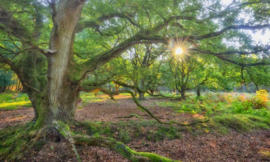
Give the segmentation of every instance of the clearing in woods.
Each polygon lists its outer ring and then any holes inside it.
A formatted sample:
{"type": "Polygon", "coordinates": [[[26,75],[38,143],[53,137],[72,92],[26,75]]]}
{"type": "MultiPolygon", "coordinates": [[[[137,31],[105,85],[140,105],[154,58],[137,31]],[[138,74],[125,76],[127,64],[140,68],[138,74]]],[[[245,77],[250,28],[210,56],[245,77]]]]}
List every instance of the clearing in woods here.
{"type": "MultiPolygon", "coordinates": [[[[87,130],[82,133],[90,135],[98,134],[105,136],[113,137],[125,143],[130,147],[137,151],[152,152],[175,160],[192,161],[260,161],[269,160],[267,153],[270,149],[270,131],[264,128],[263,122],[259,124],[251,130],[247,129],[248,125],[244,126],[241,119],[244,118],[243,114],[229,114],[236,118],[228,118],[223,120],[224,116],[220,113],[212,113],[209,122],[192,126],[185,127],[174,125],[162,125],[153,120],[147,113],[139,109],[131,98],[126,94],[114,96],[117,102],[110,100],[108,96],[102,94],[95,97],[93,93],[83,93],[80,105],[76,112],[76,119],[78,122],[71,128],[76,132],[87,130]],[[225,122],[231,119],[231,125],[225,122]]],[[[198,104],[202,110],[207,109],[207,102],[189,99],[186,101],[171,101],[167,99],[155,98],[146,97],[148,98],[140,103],[149,108],[157,117],[163,121],[167,121],[174,120],[183,123],[187,123],[202,118],[206,113],[195,108],[198,104]],[[194,106],[191,111],[187,108],[194,106]]],[[[24,161],[76,161],[76,157],[73,151],[69,149],[69,143],[56,143],[52,142],[46,144],[42,149],[36,148],[24,158],[24,161]]],[[[33,108],[21,108],[14,110],[0,110],[0,130],[5,131],[11,129],[9,126],[24,124],[31,121],[34,116],[33,108]]],[[[81,156],[81,161],[128,161],[118,154],[105,148],[85,146],[78,146],[78,151],[81,156]]],[[[252,120],[246,122],[261,120],[261,118],[247,114],[247,118],[252,120]]],[[[269,121],[265,121],[265,124],[269,126],[269,121]]],[[[254,125],[253,122],[248,124],[254,125]]]]}

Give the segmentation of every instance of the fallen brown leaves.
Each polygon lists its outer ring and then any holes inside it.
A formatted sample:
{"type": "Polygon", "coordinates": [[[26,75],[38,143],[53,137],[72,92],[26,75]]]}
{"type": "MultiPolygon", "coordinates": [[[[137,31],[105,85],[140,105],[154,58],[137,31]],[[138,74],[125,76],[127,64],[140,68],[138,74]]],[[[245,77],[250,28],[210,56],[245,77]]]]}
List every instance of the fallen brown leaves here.
{"type": "MultiPolygon", "coordinates": [[[[226,162],[241,161],[246,162],[269,161],[267,157],[270,150],[270,130],[263,130],[251,133],[247,133],[231,132],[230,134],[222,136],[210,133],[208,129],[205,127],[205,134],[195,136],[187,132],[182,134],[183,139],[168,140],[153,142],[148,141],[146,138],[140,139],[133,139],[128,145],[137,151],[143,151],[156,153],[160,155],[174,159],[188,162],[192,161],[197,162],[203,161],[204,162],[215,162],[222,161],[226,162]]],[[[139,114],[144,120],[148,120],[152,119],[143,115],[147,114],[138,109],[131,99],[125,99],[125,97],[118,96],[118,102],[114,102],[109,100],[101,102],[92,103],[76,111],[76,120],[81,121],[111,121],[118,122],[116,121],[142,120],[139,118],[116,118],[123,116],[128,116],[131,114],[139,114]]],[[[46,161],[50,162],[59,161],[77,161],[72,150],[68,151],[68,144],[53,143],[51,144],[46,144],[44,148],[33,156],[26,157],[25,161],[46,161]]],[[[98,147],[78,146],[77,148],[82,160],[86,162],[124,162],[129,161],[108,149],[98,147]]],[[[144,106],[151,107],[150,110],[164,121],[175,120],[181,122],[189,122],[191,118],[200,118],[203,116],[199,114],[176,114],[170,109],[163,108],[156,106],[155,102],[163,101],[165,100],[159,100],[149,99],[141,102],[144,106]]],[[[21,110],[5,111],[0,111],[0,129],[17,124],[23,124],[29,121],[33,118],[34,113],[32,109],[19,109],[21,110]]],[[[207,127],[207,123],[201,125],[207,127]]]]}

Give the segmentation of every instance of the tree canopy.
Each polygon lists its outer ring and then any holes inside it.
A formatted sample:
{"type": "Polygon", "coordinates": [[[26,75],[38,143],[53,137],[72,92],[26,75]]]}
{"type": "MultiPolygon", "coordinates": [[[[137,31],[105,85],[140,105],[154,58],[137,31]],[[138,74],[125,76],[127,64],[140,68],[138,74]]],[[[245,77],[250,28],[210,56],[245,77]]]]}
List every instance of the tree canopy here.
{"type": "MultiPolygon", "coordinates": [[[[270,2],[266,0],[252,0],[232,1],[228,5],[219,0],[98,0],[11,0],[0,2],[0,66],[9,66],[17,75],[30,99],[35,111],[35,130],[47,127],[56,129],[67,138],[70,138],[69,130],[64,125],[73,121],[76,108],[79,101],[79,92],[94,89],[104,84],[108,83],[110,75],[100,77],[102,69],[109,69],[115,66],[114,62],[124,53],[129,54],[141,52],[137,55],[150,54],[150,47],[164,55],[159,58],[144,57],[148,62],[138,57],[132,60],[134,64],[137,60],[141,67],[151,69],[150,65],[156,61],[169,60],[178,46],[184,50],[185,63],[170,63],[172,75],[179,76],[174,69],[179,68],[177,64],[181,64],[180,72],[186,75],[186,71],[194,71],[188,86],[192,88],[196,85],[204,84],[211,72],[208,72],[211,66],[231,65],[241,70],[241,77],[247,82],[253,82],[258,85],[260,80],[254,79],[254,76],[269,70],[256,68],[270,65],[269,55],[270,45],[255,42],[248,31],[268,33],[270,26],[269,22],[270,16],[270,2]],[[92,81],[85,81],[90,74],[96,74],[92,81]],[[195,82],[196,77],[200,79],[195,82]]],[[[134,154],[130,159],[141,159],[145,158],[152,159],[159,158],[154,155],[136,153],[129,149],[129,154],[134,154]]],[[[160,67],[156,64],[152,75],[157,78],[155,70],[160,67]]],[[[88,143],[95,143],[96,138],[92,137],[88,143]]],[[[108,147],[111,140],[103,140],[108,147]]],[[[217,77],[223,75],[215,73],[212,79],[217,77]]],[[[182,78],[182,83],[178,87],[189,80],[182,78]]],[[[142,75],[145,80],[140,84],[144,85],[147,78],[142,75]]],[[[123,144],[115,143],[115,148],[123,144]]],[[[184,87],[180,92],[191,88],[184,87]]],[[[137,83],[132,87],[139,87],[137,83]]],[[[142,90],[146,88],[141,86],[142,90]]]]}

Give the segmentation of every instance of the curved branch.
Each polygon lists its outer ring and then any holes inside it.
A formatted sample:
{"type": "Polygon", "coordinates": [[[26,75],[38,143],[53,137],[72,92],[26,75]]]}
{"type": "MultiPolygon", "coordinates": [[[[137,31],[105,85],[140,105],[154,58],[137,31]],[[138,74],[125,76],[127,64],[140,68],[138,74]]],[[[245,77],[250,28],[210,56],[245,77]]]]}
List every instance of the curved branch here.
{"type": "Polygon", "coordinates": [[[152,161],[159,162],[157,161],[168,162],[177,162],[176,160],[172,160],[158,155],[153,153],[139,152],[132,150],[132,149],[121,142],[117,141],[116,140],[112,138],[108,138],[100,136],[92,137],[94,136],[80,135],[75,135],[73,136],[75,144],[80,145],[84,145],[86,144],[92,146],[99,146],[107,148],[116,152],[120,154],[131,161],[152,161]]]}
{"type": "MultiPolygon", "coordinates": [[[[165,27],[169,25],[169,21],[168,21],[146,30],[141,30],[138,32],[133,36],[121,43],[120,43],[111,49],[104,52],[102,52],[95,57],[92,58],[87,61],[83,64],[80,66],[84,67],[85,71],[81,72],[80,70],[81,75],[78,79],[79,81],[83,79],[86,75],[88,73],[93,71],[99,67],[122,54],[124,52],[131,47],[137,44],[147,44],[145,43],[152,44],[157,43],[168,44],[170,39],[171,38],[153,36],[153,35],[161,30],[165,27]]],[[[244,25],[237,25],[229,26],[217,32],[213,32],[199,36],[189,35],[178,37],[173,38],[176,43],[177,41],[178,40],[185,40],[189,41],[200,40],[215,37],[220,35],[229,30],[236,30],[241,29],[250,30],[268,28],[270,27],[269,23],[264,25],[258,25],[254,26],[244,25]]]]}
{"type": "Polygon", "coordinates": [[[172,38],[175,39],[173,40],[177,42],[177,40],[186,40],[186,39],[190,41],[195,40],[201,40],[210,38],[215,37],[221,35],[226,32],[230,30],[238,30],[242,29],[247,30],[254,30],[259,29],[270,28],[270,24],[266,24],[262,25],[257,25],[253,26],[247,25],[234,25],[226,27],[223,29],[217,32],[213,32],[199,36],[189,35],[184,36],[179,38],[179,37],[172,38]]]}
{"type": "Polygon", "coordinates": [[[267,47],[263,49],[257,49],[249,52],[247,51],[238,51],[236,50],[232,51],[220,52],[216,53],[209,50],[201,50],[197,48],[191,48],[187,50],[189,51],[193,51],[198,52],[204,54],[210,54],[215,56],[220,55],[231,55],[235,54],[246,55],[262,52],[266,52],[270,50],[270,46],[267,47]]]}
{"type": "Polygon", "coordinates": [[[206,38],[215,37],[220,35],[229,30],[237,30],[241,29],[248,30],[252,30],[259,29],[270,28],[270,24],[266,24],[264,25],[257,25],[253,26],[245,25],[235,25],[229,26],[217,32],[215,32],[207,34],[200,36],[197,38],[195,39],[198,40],[204,39],[206,38]]]}
{"type": "Polygon", "coordinates": [[[1,30],[2,29],[8,33],[9,33],[20,39],[27,41],[31,40],[32,38],[30,33],[26,27],[24,26],[18,21],[7,11],[4,8],[0,7],[0,24],[3,24],[3,26],[1,26],[1,30]]]}
{"type": "Polygon", "coordinates": [[[98,27],[107,20],[109,20],[115,18],[122,18],[126,19],[132,24],[137,27],[141,28],[141,26],[132,20],[131,17],[134,17],[134,15],[127,13],[110,13],[112,14],[104,15],[103,15],[95,20],[89,21],[82,21],[78,23],[80,24],[78,24],[76,29],[76,33],[78,33],[82,31],[86,28],[94,28],[98,27]]]}
{"type": "Polygon", "coordinates": [[[158,123],[163,124],[176,124],[182,126],[189,126],[194,125],[200,123],[204,123],[209,121],[209,118],[208,118],[204,120],[198,120],[191,123],[179,123],[175,121],[164,122],[162,121],[157,117],[153,114],[152,113],[149,109],[140,104],[132,91],[126,90],[121,90],[113,92],[111,92],[108,90],[106,90],[106,94],[110,96],[113,100],[114,99],[113,96],[116,95],[120,94],[121,93],[129,93],[132,97],[133,100],[137,106],[146,112],[147,112],[147,114],[158,122],[158,123]]]}
{"type": "Polygon", "coordinates": [[[11,61],[5,57],[0,53],[0,63],[2,63],[6,64],[11,65],[11,61]]]}
{"type": "Polygon", "coordinates": [[[244,67],[258,66],[263,65],[270,65],[270,63],[264,62],[253,63],[249,63],[245,64],[246,63],[240,63],[236,61],[232,60],[222,56],[216,56],[219,58],[223,60],[234,64],[237,65],[244,67]]]}

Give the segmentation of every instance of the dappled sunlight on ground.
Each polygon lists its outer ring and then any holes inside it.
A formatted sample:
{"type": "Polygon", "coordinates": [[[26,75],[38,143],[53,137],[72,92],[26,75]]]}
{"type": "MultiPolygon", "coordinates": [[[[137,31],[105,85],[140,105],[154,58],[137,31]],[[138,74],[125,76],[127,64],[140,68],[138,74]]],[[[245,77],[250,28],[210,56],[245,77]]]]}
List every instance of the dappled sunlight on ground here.
{"type": "Polygon", "coordinates": [[[0,129],[2,129],[6,127],[15,125],[20,124],[25,124],[27,122],[31,121],[34,117],[34,112],[32,108],[27,108],[29,109],[10,110],[8,111],[0,111],[0,129]]]}
{"type": "Polygon", "coordinates": [[[10,110],[13,109],[18,109],[18,107],[23,107],[28,106],[32,103],[29,101],[20,101],[16,102],[17,101],[10,103],[1,103],[0,106],[0,111],[2,109],[6,109],[10,110]]]}
{"type": "MultiPolygon", "coordinates": [[[[103,102],[105,101],[114,102],[110,97],[110,96],[104,94],[100,94],[100,93],[96,95],[93,93],[81,93],[80,97],[82,98],[82,102],[85,103],[103,102]]],[[[118,100],[116,99],[123,99],[130,98],[132,97],[128,94],[123,94],[119,95],[115,95],[114,98],[114,99],[118,100]]]]}
{"type": "MultiPolygon", "coordinates": [[[[187,127],[177,127],[179,130],[175,127],[158,132],[158,123],[153,120],[148,114],[137,107],[137,106],[128,94],[120,95],[115,96],[116,102],[112,100],[109,96],[102,94],[96,96],[92,93],[81,93],[82,102],[79,105],[75,115],[75,119],[80,122],[89,121],[92,123],[100,123],[101,125],[110,123],[113,125],[108,131],[117,131],[112,135],[120,137],[121,132],[115,129],[122,123],[124,130],[122,134],[129,131],[133,136],[127,144],[129,146],[137,151],[143,151],[155,153],[169,158],[187,161],[236,161],[240,159],[240,161],[259,161],[263,156],[269,152],[270,144],[270,131],[262,128],[253,132],[242,132],[241,127],[245,128],[247,124],[255,124],[260,121],[261,126],[265,126],[264,119],[264,114],[256,114],[259,110],[255,109],[249,112],[235,110],[231,106],[234,101],[230,101],[232,98],[230,94],[222,95],[216,95],[208,94],[201,100],[194,98],[189,98],[187,101],[171,100],[159,98],[147,98],[139,103],[146,107],[156,116],[163,121],[168,121],[173,120],[180,123],[190,123],[196,120],[203,120],[207,114],[211,116],[210,122],[187,127]],[[180,134],[181,139],[170,139],[164,138],[164,140],[152,141],[148,138],[157,138],[171,131],[173,130],[180,134]],[[136,138],[136,129],[141,130],[142,135],[138,134],[136,138]],[[152,126],[146,126],[152,123],[152,126]],[[137,129],[134,128],[137,123],[137,129]],[[222,125],[214,125],[218,123],[222,125]],[[226,129],[228,127],[233,129],[226,129]],[[126,124],[131,123],[131,125],[126,124]]],[[[15,110],[0,110],[0,129],[19,124],[23,124],[32,120],[34,116],[34,112],[32,108],[22,108],[15,110]]],[[[79,146],[77,149],[83,161],[92,161],[94,162],[112,160],[120,162],[128,161],[120,157],[120,155],[107,149],[96,147],[79,146]]],[[[63,155],[50,148],[58,148],[58,144],[47,144],[44,151],[39,152],[37,157],[30,157],[26,160],[32,159],[34,161],[58,161],[54,158],[63,155]]],[[[236,101],[241,101],[243,97],[236,98],[236,101]]],[[[171,128],[171,125],[161,125],[165,127],[171,128]]],[[[8,102],[12,104],[18,102],[8,102]]],[[[73,125],[72,129],[77,127],[73,125]]],[[[71,159],[75,157],[72,155],[71,159]]]]}

